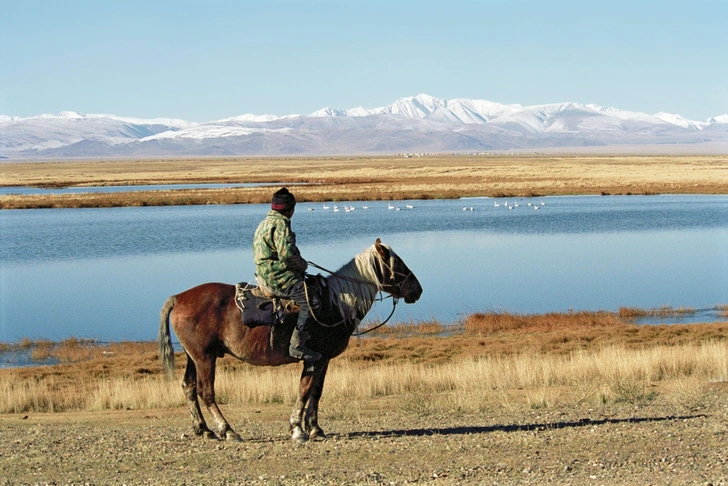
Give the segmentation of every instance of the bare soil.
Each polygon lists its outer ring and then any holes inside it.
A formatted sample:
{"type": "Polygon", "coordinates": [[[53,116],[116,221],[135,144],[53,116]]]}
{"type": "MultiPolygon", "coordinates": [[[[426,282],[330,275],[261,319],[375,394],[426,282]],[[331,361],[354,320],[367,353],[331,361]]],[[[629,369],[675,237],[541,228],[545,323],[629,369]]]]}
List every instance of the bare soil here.
{"type": "Polygon", "coordinates": [[[290,408],[282,404],[256,409],[228,406],[222,409],[245,440],[239,444],[194,437],[186,409],[14,415],[0,415],[0,484],[398,484],[421,483],[448,484],[725,484],[728,479],[728,405],[725,387],[714,387],[704,405],[690,410],[655,404],[597,409],[508,410],[501,408],[475,415],[407,413],[384,401],[358,411],[331,411],[323,400],[321,422],[329,437],[297,446],[288,439],[287,420],[290,408]]]}

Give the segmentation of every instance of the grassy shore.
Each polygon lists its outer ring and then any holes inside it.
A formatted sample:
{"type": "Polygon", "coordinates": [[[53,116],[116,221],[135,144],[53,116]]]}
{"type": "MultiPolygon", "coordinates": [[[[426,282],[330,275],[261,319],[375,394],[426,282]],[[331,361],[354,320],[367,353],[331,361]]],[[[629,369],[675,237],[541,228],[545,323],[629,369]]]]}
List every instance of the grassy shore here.
{"type": "MultiPolygon", "coordinates": [[[[0,186],[25,186],[46,187],[198,183],[280,182],[284,184],[307,183],[295,189],[299,201],[437,199],[476,196],[510,197],[577,194],[728,194],[728,156],[514,156],[433,156],[418,158],[384,157],[257,158],[198,159],[0,163],[0,186]]],[[[0,209],[66,207],[91,207],[258,203],[270,201],[270,188],[230,188],[217,189],[59,195],[0,196],[0,209]]]]}
{"type": "MultiPolygon", "coordinates": [[[[336,409],[351,410],[366,402],[381,399],[396,399],[399,407],[430,407],[441,412],[453,407],[473,412],[485,407],[523,406],[533,408],[628,402],[648,402],[656,398],[683,402],[698,400],[711,383],[728,381],[728,323],[646,326],[635,325],[615,312],[579,312],[562,314],[524,315],[497,313],[471,315],[460,327],[450,328],[431,322],[400,324],[362,340],[353,339],[349,351],[332,363],[325,393],[336,409]]],[[[38,359],[52,356],[61,361],[60,365],[0,370],[0,413],[55,412],[181,407],[184,403],[178,380],[167,380],[158,361],[155,342],[97,344],[73,339],[58,343],[24,341],[16,345],[38,353],[38,359]]],[[[220,403],[261,406],[294,403],[300,367],[259,368],[227,357],[219,361],[217,386],[220,403]]],[[[181,379],[185,359],[178,359],[177,377],[181,379]]]]}

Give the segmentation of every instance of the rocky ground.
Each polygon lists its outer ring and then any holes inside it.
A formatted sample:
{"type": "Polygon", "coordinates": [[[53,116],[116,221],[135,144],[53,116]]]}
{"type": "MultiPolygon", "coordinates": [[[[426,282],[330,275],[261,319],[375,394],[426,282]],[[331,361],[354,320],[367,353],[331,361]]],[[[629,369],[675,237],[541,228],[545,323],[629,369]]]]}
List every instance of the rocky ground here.
{"type": "Polygon", "coordinates": [[[595,409],[499,410],[476,415],[414,415],[403,410],[362,410],[321,418],[328,437],[301,445],[291,444],[287,431],[288,406],[274,405],[259,411],[227,406],[224,411],[245,440],[241,443],[211,441],[193,436],[186,409],[15,415],[0,415],[0,484],[395,484],[418,483],[461,484],[728,484],[728,401],[722,392],[699,409],[681,410],[655,404],[595,409]]]}

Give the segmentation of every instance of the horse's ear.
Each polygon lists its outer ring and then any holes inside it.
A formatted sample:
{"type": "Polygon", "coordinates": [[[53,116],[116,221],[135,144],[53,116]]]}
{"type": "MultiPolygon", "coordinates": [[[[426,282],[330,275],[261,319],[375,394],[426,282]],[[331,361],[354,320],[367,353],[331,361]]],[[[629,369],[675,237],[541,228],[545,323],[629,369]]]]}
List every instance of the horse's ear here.
{"type": "Polygon", "coordinates": [[[383,259],[387,259],[388,257],[386,248],[381,244],[381,240],[382,239],[378,238],[377,239],[374,246],[379,254],[383,259]]]}

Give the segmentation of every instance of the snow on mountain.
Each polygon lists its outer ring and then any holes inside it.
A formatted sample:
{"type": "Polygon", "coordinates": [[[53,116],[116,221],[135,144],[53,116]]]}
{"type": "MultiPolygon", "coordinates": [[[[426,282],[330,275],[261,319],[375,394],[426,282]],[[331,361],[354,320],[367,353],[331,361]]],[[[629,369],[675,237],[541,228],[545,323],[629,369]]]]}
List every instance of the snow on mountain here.
{"type": "Polygon", "coordinates": [[[722,115],[708,119],[707,122],[709,124],[728,124],[728,114],[724,115],[722,115]]]}
{"type": "MultiPolygon", "coordinates": [[[[346,116],[350,116],[347,110],[339,110],[328,107],[325,107],[310,114],[309,117],[333,117],[346,116]]],[[[368,115],[369,113],[365,113],[368,115]]]]}
{"type": "Polygon", "coordinates": [[[271,132],[275,130],[263,128],[255,128],[223,124],[217,124],[214,123],[198,125],[177,131],[167,131],[139,139],[140,142],[156,140],[171,139],[186,139],[201,140],[217,138],[236,137],[250,135],[254,133],[260,133],[271,132]]]}
{"type": "MultiPolygon", "coordinates": [[[[262,115],[246,114],[238,116],[224,119],[217,121],[220,122],[245,122],[264,123],[274,121],[284,117],[278,117],[274,115],[262,115]]],[[[286,117],[296,117],[300,115],[289,115],[286,117]]]]}
{"type": "Polygon", "coordinates": [[[85,115],[70,111],[65,111],[58,114],[45,114],[27,118],[15,117],[3,117],[0,121],[0,154],[16,151],[41,152],[87,141],[99,141],[106,145],[113,145],[126,143],[148,136],[168,131],[174,131],[193,124],[182,120],[166,119],[139,119],[119,117],[112,115],[85,115]]]}
{"type": "Polygon", "coordinates": [[[728,115],[720,115],[704,121],[692,121],[675,114],[661,112],[654,115],[589,104],[567,102],[527,106],[461,98],[447,100],[420,93],[416,96],[401,98],[386,106],[369,109],[360,106],[349,109],[327,107],[305,116],[243,115],[205,123],[192,123],[176,119],[140,119],[101,114],[81,114],[70,111],[24,118],[0,114],[0,157],[16,158],[196,155],[283,155],[418,152],[448,152],[516,149],[520,148],[637,145],[711,144],[728,149],[728,115]]]}
{"type": "Polygon", "coordinates": [[[672,114],[663,112],[659,112],[654,116],[669,123],[686,128],[697,130],[701,130],[711,123],[705,122],[698,122],[689,120],[684,118],[678,114],[672,114]]]}

